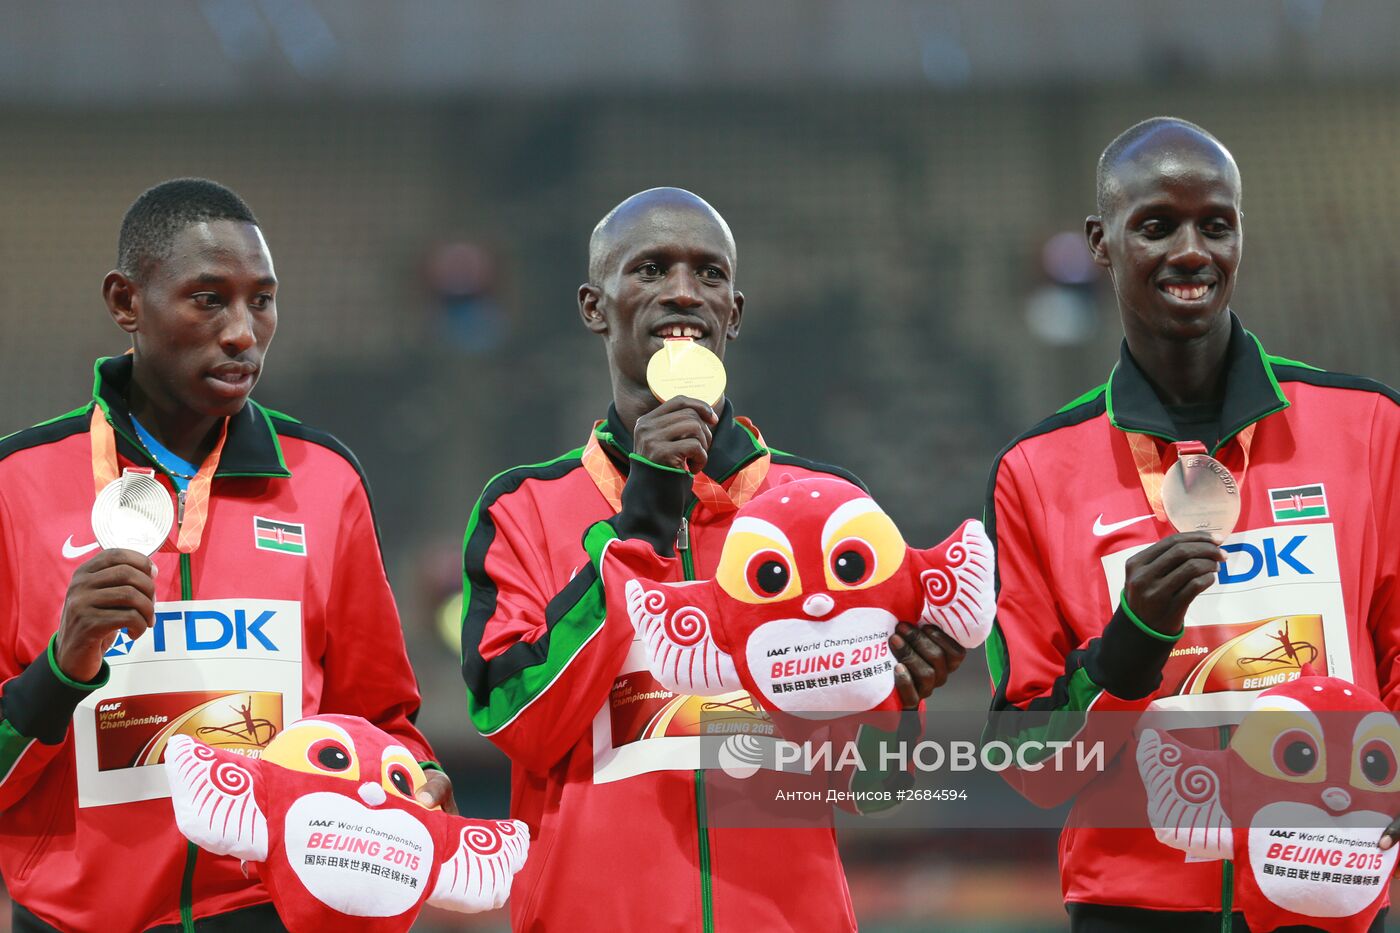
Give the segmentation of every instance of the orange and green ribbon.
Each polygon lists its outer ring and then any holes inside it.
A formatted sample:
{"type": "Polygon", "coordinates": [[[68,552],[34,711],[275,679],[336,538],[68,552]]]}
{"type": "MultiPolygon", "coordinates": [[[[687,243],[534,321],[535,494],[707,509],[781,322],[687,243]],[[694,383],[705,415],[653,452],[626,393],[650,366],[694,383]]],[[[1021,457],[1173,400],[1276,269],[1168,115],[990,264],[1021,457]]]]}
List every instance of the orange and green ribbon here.
{"type": "MultiPolygon", "coordinates": [[[[1164,523],[1168,521],[1163,503],[1161,491],[1166,469],[1170,466],[1164,460],[1158,445],[1158,440],[1152,436],[1133,432],[1125,432],[1143,490],[1157,520],[1164,523]]],[[[1236,435],[1242,455],[1243,463],[1236,480],[1241,488],[1249,464],[1250,448],[1257,423],[1247,426],[1236,435]]],[[[1184,454],[1207,452],[1200,442],[1188,441],[1168,444],[1177,456],[1172,458],[1173,462],[1184,454]]]]}
{"type": "MultiPolygon", "coordinates": [[[[736,511],[756,494],[767,475],[771,464],[771,456],[758,430],[747,418],[736,417],[735,421],[747,428],[764,453],[722,484],[701,472],[692,475],[692,491],[701,505],[717,515],[736,511]]],[[[616,465],[603,449],[596,435],[596,430],[603,422],[596,422],[583,452],[582,461],[594,483],[616,513],[621,510],[621,498],[626,479],[616,465]]]]}
{"type": "MultiPolygon", "coordinates": [[[[212,483],[227,436],[228,420],[224,419],[221,425],[218,440],[187,488],[185,495],[183,519],[180,523],[176,547],[180,553],[191,553],[199,547],[207,518],[212,483]]],[[[90,428],[91,448],[95,493],[99,493],[120,475],[117,457],[114,431],[101,406],[94,405],[90,428]]]]}

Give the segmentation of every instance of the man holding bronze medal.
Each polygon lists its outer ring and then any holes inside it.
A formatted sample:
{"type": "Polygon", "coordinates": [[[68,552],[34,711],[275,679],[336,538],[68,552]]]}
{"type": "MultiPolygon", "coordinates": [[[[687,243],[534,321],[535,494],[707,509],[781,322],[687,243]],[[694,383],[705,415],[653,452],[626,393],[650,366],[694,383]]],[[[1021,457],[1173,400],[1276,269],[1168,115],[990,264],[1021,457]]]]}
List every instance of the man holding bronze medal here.
{"type": "Polygon", "coordinates": [[[1148,708],[1186,715],[1203,728],[1178,733],[1188,744],[1220,748],[1229,737],[1230,712],[1258,691],[1298,676],[1304,664],[1374,692],[1393,710],[1400,704],[1400,601],[1396,601],[1400,519],[1400,396],[1379,382],[1331,373],[1267,353],[1229,308],[1244,241],[1240,174],[1230,153],[1208,132],[1182,120],[1159,118],[1133,126],[1110,144],[1098,164],[1098,212],[1085,221],[1089,249],[1112,278],[1125,333],[1120,359],[1105,383],[1071,403],[1007,447],[993,467],[986,516],[998,550],[999,616],[987,653],[994,686],[991,733],[1012,740],[1051,721],[1076,723],[1079,737],[1117,736],[1105,771],[1058,780],[1028,771],[1005,772],[1029,797],[1045,805],[1078,795],[1061,841],[1061,879],[1072,928],[1079,931],[1229,930],[1238,867],[1228,860],[1191,860],[1158,841],[1147,824],[1095,823],[1097,801],[1141,799],[1142,788],[1121,722],[1148,708]]]}
{"type": "MultiPolygon", "coordinates": [[[[108,312],[132,341],[131,353],[97,361],[92,399],[73,412],[0,440],[0,660],[6,680],[0,690],[0,860],[18,931],[284,930],[261,883],[244,875],[236,859],[203,855],[177,831],[161,759],[168,739],[179,733],[254,757],[293,720],[320,712],[359,715],[396,736],[417,759],[432,753],[411,720],[420,702],[379,549],[367,489],[352,455],[334,439],[249,399],[276,328],[276,276],[257,220],[236,194],[206,179],[180,179],[151,188],[133,203],[122,224],[117,268],[103,282],[108,312]]],[[[419,791],[450,806],[450,782],[439,770],[419,791]]]]}
{"type": "MultiPolygon", "coordinates": [[[[597,225],[590,242],[588,279],[577,298],[584,325],[605,343],[614,396],[606,417],[581,436],[582,446],[550,462],[508,470],[489,482],[469,521],[464,548],[463,669],[472,721],[512,759],[512,815],[530,825],[534,849],[516,884],[512,910],[514,929],[837,931],[855,927],[832,827],[738,829],[712,826],[699,742],[703,723],[723,719],[738,733],[761,721],[757,704],[743,691],[702,698],[673,695],[652,678],[629,621],[605,613],[599,562],[609,540],[641,537],[661,555],[679,554],[688,580],[712,576],[735,509],[783,479],[848,473],[773,450],[725,398],[721,356],[739,332],[745,300],[734,284],[736,252],[727,224],[706,202],[686,191],[661,187],[624,200],[597,225]]],[[[959,665],[965,652],[943,633],[902,623],[890,640],[899,695],[907,709],[915,707],[959,665]]]]}

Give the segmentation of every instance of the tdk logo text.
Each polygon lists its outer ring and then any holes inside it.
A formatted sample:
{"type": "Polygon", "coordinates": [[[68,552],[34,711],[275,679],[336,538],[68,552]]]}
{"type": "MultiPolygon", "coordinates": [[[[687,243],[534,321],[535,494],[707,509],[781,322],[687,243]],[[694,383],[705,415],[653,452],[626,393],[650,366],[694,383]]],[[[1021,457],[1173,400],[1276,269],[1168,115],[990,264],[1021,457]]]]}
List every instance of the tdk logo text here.
{"type": "Polygon", "coordinates": [[[1230,555],[1229,563],[1221,566],[1218,572],[1218,583],[1225,585],[1252,581],[1262,573],[1269,578],[1275,578],[1289,572],[1299,575],[1310,576],[1315,572],[1302,562],[1295,553],[1307,539],[1307,535],[1300,534],[1290,538],[1284,543],[1280,544],[1281,539],[1266,536],[1259,545],[1246,542],[1224,544],[1221,549],[1230,555]],[[1235,559],[1236,554],[1241,555],[1242,559],[1235,559]]]}
{"type": "Polygon", "coordinates": [[[186,650],[193,652],[217,650],[231,645],[240,650],[248,649],[250,638],[268,651],[278,651],[277,647],[261,630],[275,615],[274,611],[268,610],[261,612],[249,623],[246,610],[236,609],[231,614],[213,610],[190,610],[179,612],[156,612],[153,630],[153,652],[166,651],[167,624],[182,625],[186,650]]]}
{"type": "Polygon", "coordinates": [[[134,640],[125,629],[118,633],[103,656],[115,667],[157,661],[212,663],[221,671],[227,663],[280,664],[299,664],[303,656],[302,607],[298,601],[232,597],[221,599],[157,602],[151,627],[134,640]]]}
{"type": "MultiPolygon", "coordinates": [[[[149,635],[152,652],[158,654],[179,649],[178,639],[183,639],[184,650],[188,652],[203,652],[230,649],[240,651],[260,648],[274,653],[280,650],[264,629],[278,615],[275,610],[255,610],[233,609],[229,611],[206,609],[190,609],[181,611],[157,611],[149,635]]],[[[136,645],[124,628],[104,656],[109,659],[129,655],[136,645]]]]}

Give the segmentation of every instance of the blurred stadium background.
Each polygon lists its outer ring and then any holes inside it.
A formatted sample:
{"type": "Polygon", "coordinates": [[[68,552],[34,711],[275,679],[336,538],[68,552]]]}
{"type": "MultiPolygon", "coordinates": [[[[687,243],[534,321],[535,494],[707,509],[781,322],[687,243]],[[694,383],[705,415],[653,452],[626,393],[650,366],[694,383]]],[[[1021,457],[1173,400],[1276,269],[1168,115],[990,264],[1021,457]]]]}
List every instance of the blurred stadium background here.
{"type": "MultiPolygon", "coordinates": [[[[930,543],[982,505],[987,466],[1007,440],[1108,374],[1120,335],[1110,291],[1081,246],[1082,217],[1092,209],[1094,159],[1126,125],[1159,112],[1185,116],[1219,134],[1243,168],[1248,247],[1234,306],[1272,350],[1326,367],[1400,382],[1400,59],[1400,7],[1385,0],[1155,3],[1076,0],[665,2],[594,0],[590,3],[319,0],[0,2],[0,435],[79,405],[89,392],[91,360],[126,348],[99,299],[123,210],[147,186],[177,175],[206,175],[237,189],[259,214],[281,278],[279,332],[257,397],[337,434],[360,455],[374,486],[384,543],[425,699],[421,723],[453,769],[465,813],[505,813],[507,762],[469,728],[456,661],[438,620],[459,586],[459,540],[475,496],[495,471],[575,447],[610,399],[602,351],[575,316],[589,230],[600,215],[629,193],[662,183],[694,189],[726,215],[739,242],[738,283],[749,299],[743,335],[729,353],[731,396],[777,446],[846,465],[862,476],[915,543],[930,543]]],[[[862,929],[1020,932],[1063,928],[1052,833],[899,832],[896,819],[842,836],[862,929]]],[[[976,657],[933,702],[933,709],[982,709],[988,697],[985,665],[976,657]]],[[[501,914],[470,922],[426,917],[420,929],[502,929],[501,914]]]]}

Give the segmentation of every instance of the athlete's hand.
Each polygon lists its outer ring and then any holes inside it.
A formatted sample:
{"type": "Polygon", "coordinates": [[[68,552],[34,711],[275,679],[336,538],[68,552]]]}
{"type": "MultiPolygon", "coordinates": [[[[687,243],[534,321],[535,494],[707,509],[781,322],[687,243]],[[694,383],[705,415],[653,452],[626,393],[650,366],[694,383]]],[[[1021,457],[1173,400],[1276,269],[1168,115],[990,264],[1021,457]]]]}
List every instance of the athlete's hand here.
{"type": "Polygon", "coordinates": [[[945,633],[933,626],[917,626],[904,622],[898,622],[895,633],[889,638],[889,646],[896,661],[895,672],[896,692],[904,709],[913,710],[936,689],[942,686],[966,657],[966,650],[945,633]]]}
{"type": "Polygon", "coordinates": [[[712,427],[718,423],[718,417],[712,407],[699,400],[678,395],[637,419],[633,433],[635,452],[653,463],[697,473],[704,468],[712,440],[712,427]]]}
{"type": "Polygon", "coordinates": [[[419,801],[428,807],[439,806],[445,811],[454,815],[458,815],[458,809],[455,803],[451,780],[445,773],[432,769],[425,769],[425,783],[416,796],[419,801]]]}
{"type": "Polygon", "coordinates": [[[1174,635],[1182,631],[1186,611],[1193,600],[1215,580],[1219,565],[1227,556],[1208,532],[1185,532],[1170,535],[1130,558],[1125,567],[1125,601],[1129,609],[1146,625],[1163,635],[1174,635]]]}
{"type": "Polygon", "coordinates": [[[64,602],[56,647],[56,658],[61,671],[76,682],[92,681],[100,671],[104,653],[111,647],[119,630],[125,628],[132,639],[138,638],[153,624],[155,595],[154,566],[149,558],[135,551],[107,548],[75,570],[64,602]]]}

